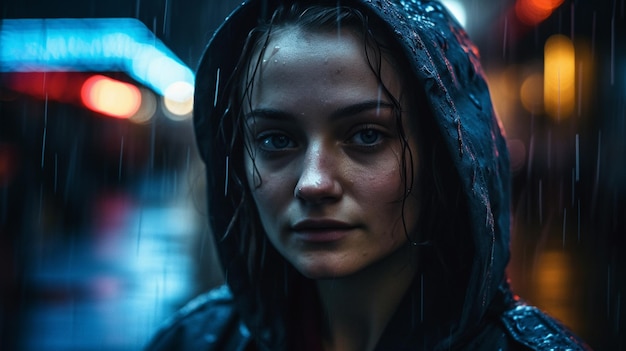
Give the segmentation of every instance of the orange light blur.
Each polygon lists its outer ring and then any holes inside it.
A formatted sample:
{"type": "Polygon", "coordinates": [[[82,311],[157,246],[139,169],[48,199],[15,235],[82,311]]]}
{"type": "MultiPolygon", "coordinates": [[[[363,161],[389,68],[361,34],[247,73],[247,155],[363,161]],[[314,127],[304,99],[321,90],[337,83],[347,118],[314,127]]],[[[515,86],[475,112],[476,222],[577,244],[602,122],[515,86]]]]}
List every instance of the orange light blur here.
{"type": "Polygon", "coordinates": [[[88,108],[92,110],[108,116],[120,118],[130,118],[138,111],[141,105],[141,92],[136,86],[109,78],[101,75],[94,75],[86,80],[82,86],[81,91],[81,96],[83,104],[88,108]]]}
{"type": "Polygon", "coordinates": [[[518,18],[524,23],[528,25],[534,26],[548,18],[552,13],[556,9],[562,4],[564,0],[517,0],[515,6],[515,11],[518,18]]]}
{"type": "Polygon", "coordinates": [[[534,73],[525,78],[520,89],[520,99],[523,107],[528,111],[534,114],[540,114],[543,112],[544,94],[543,90],[544,88],[544,79],[542,74],[538,73],[534,73]]]}
{"type": "Polygon", "coordinates": [[[551,117],[558,120],[569,117],[572,113],[574,109],[575,97],[575,52],[573,43],[569,38],[563,35],[552,35],[546,42],[544,49],[544,104],[545,112],[551,117]]]}

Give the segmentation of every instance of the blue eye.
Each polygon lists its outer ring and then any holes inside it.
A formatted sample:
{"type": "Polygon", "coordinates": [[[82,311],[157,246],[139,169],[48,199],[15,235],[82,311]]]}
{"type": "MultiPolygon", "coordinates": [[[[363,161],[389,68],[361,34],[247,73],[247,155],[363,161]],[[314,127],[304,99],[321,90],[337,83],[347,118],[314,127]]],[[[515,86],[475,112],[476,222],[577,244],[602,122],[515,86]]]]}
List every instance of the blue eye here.
{"type": "Polygon", "coordinates": [[[382,133],[377,130],[369,128],[365,128],[358,132],[353,135],[350,141],[355,144],[361,145],[370,146],[380,143],[382,138],[382,133]]]}
{"type": "Polygon", "coordinates": [[[291,139],[285,135],[281,134],[271,134],[269,135],[263,135],[259,137],[259,146],[263,149],[269,151],[281,150],[289,148],[293,148],[295,145],[291,139]]]}

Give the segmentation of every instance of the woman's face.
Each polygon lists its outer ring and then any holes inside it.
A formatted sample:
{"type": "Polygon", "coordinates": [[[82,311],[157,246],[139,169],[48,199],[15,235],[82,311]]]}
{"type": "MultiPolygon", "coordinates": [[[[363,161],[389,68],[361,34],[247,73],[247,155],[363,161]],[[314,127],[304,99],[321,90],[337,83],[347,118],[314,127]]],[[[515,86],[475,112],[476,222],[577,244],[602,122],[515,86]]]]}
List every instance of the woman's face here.
{"type": "MultiPolygon", "coordinates": [[[[401,166],[402,145],[398,137],[398,127],[392,103],[380,85],[365,56],[363,40],[350,31],[315,33],[289,28],[274,34],[256,73],[250,101],[245,108],[248,144],[251,152],[245,156],[246,176],[265,231],[275,248],[300,272],[307,277],[317,279],[348,276],[397,252],[407,241],[402,219],[402,201],[405,191],[401,166]]],[[[390,64],[383,59],[381,71],[382,81],[391,94],[402,103],[402,88],[399,77],[390,64]]],[[[416,228],[417,200],[409,195],[404,206],[406,230],[410,233],[416,228]]],[[[410,148],[417,154],[414,134],[407,130],[410,148]]],[[[405,160],[417,169],[417,158],[405,160]]],[[[404,126],[410,125],[405,112],[402,117],[404,126]]]]}

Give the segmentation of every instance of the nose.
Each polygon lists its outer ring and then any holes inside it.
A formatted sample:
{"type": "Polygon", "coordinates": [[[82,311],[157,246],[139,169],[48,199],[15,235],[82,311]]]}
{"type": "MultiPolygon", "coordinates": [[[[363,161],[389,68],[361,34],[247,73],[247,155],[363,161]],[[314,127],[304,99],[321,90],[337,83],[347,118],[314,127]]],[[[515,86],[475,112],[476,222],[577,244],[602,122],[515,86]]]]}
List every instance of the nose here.
{"type": "Polygon", "coordinates": [[[311,146],[304,156],[301,172],[294,191],[295,198],[310,204],[317,204],[328,203],[336,201],[341,197],[343,190],[338,177],[339,168],[335,158],[331,152],[326,152],[323,147],[315,146],[311,146]]]}

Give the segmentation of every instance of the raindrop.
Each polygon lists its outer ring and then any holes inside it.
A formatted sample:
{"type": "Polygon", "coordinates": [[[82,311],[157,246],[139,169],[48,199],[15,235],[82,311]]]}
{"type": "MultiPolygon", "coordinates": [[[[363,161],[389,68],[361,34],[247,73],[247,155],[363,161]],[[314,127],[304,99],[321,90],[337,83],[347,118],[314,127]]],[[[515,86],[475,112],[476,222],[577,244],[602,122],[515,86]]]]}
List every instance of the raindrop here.
{"type": "Polygon", "coordinates": [[[583,61],[581,60],[579,64],[578,77],[578,92],[577,107],[578,117],[582,116],[581,115],[582,105],[582,99],[583,79],[583,61]]]}
{"type": "Polygon", "coordinates": [[[155,148],[155,141],[156,127],[156,123],[152,122],[151,126],[150,147],[149,168],[152,171],[154,168],[155,148]]]}
{"type": "Polygon", "coordinates": [[[592,21],[592,31],[591,48],[592,62],[594,61],[595,51],[596,28],[596,24],[597,20],[596,11],[593,12],[592,21]]]}
{"type": "Polygon", "coordinates": [[[136,4],[135,15],[136,18],[139,18],[140,8],[141,0],[136,0],[136,4]]]}
{"type": "Polygon", "coordinates": [[[594,198],[597,191],[600,176],[600,172],[601,152],[601,137],[602,135],[601,131],[598,131],[598,144],[597,149],[596,164],[596,168],[594,184],[594,198]]]}
{"type": "Polygon", "coordinates": [[[383,86],[379,85],[377,95],[377,102],[376,111],[376,115],[380,115],[380,107],[382,96],[382,87],[383,86]]]}
{"type": "Polygon", "coordinates": [[[121,139],[120,154],[119,158],[118,175],[118,180],[121,180],[122,167],[123,161],[124,140],[124,139],[123,135],[121,139]]]}
{"type": "Polygon", "coordinates": [[[165,7],[163,17],[163,34],[166,38],[167,37],[168,29],[168,24],[167,19],[169,12],[170,3],[169,0],[165,0],[165,7]]]}
{"type": "Polygon", "coordinates": [[[57,186],[58,168],[58,156],[56,152],[55,155],[54,172],[54,194],[58,193],[57,192],[57,186]]]}
{"type": "Polygon", "coordinates": [[[610,85],[612,86],[614,85],[614,81],[615,53],[615,17],[613,16],[611,20],[611,43],[610,64],[610,85]]]}
{"type": "Polygon", "coordinates": [[[341,12],[341,7],[340,0],[338,0],[336,6],[336,16],[337,34],[339,40],[341,37],[341,24],[340,20],[341,12]]]}
{"type": "Polygon", "coordinates": [[[502,53],[502,57],[505,58],[506,56],[507,37],[508,35],[508,18],[505,17],[504,22],[503,44],[502,53]]]}
{"type": "Polygon", "coordinates": [[[566,228],[567,212],[567,208],[564,208],[563,218],[562,233],[562,245],[563,249],[565,248],[566,234],[566,228]]]}
{"type": "Polygon", "coordinates": [[[581,204],[580,199],[578,199],[577,214],[577,232],[578,242],[580,242],[581,226],[581,204]]]}
{"type": "Polygon", "coordinates": [[[552,134],[550,129],[548,132],[548,139],[547,152],[548,170],[552,169],[551,168],[551,164],[552,146],[552,134]]]}
{"type": "Polygon", "coordinates": [[[137,231],[136,250],[136,255],[139,256],[140,245],[141,237],[142,225],[143,215],[143,211],[140,210],[139,212],[138,221],[137,231]]]}
{"type": "Polygon", "coordinates": [[[619,332],[619,321],[621,305],[621,295],[618,291],[617,297],[616,308],[615,328],[616,331],[619,332]]]}
{"type": "Polygon", "coordinates": [[[44,126],[42,142],[41,161],[41,166],[42,170],[44,168],[45,152],[46,140],[47,128],[44,126]]]}
{"type": "Polygon", "coordinates": [[[65,184],[64,199],[67,201],[70,189],[73,189],[70,185],[73,181],[74,174],[76,169],[76,162],[78,150],[78,143],[75,139],[70,156],[70,158],[65,184]]]}
{"type": "MultiPolygon", "coordinates": [[[[535,142],[534,134],[532,133],[531,132],[530,137],[528,150],[527,173],[527,179],[530,179],[530,175],[532,171],[533,163],[534,160],[535,142]]],[[[531,115],[531,130],[535,129],[534,128],[534,115],[531,115]]]]}
{"type": "Polygon", "coordinates": [[[571,17],[570,22],[570,39],[571,39],[573,43],[575,39],[575,5],[576,4],[572,3],[570,9],[570,13],[571,17]]]}
{"type": "Polygon", "coordinates": [[[224,191],[224,195],[226,198],[228,191],[229,173],[229,156],[226,156],[225,165],[226,175],[225,173],[224,191]]]}
{"type": "Polygon", "coordinates": [[[576,174],[575,172],[576,177],[575,178],[576,182],[579,182],[580,178],[580,164],[579,139],[579,135],[577,132],[575,142],[576,140],[576,174]]]}
{"type": "Polygon", "coordinates": [[[481,110],[482,110],[482,105],[478,99],[475,95],[470,93],[469,96],[470,99],[475,106],[481,110]]]}
{"type": "Polygon", "coordinates": [[[424,320],[424,278],[423,274],[421,274],[420,289],[420,322],[423,322],[424,320]]]}
{"type": "Polygon", "coordinates": [[[574,206],[575,196],[575,182],[576,184],[575,177],[575,170],[576,169],[572,168],[571,177],[571,205],[574,206]]]}
{"type": "Polygon", "coordinates": [[[606,313],[607,317],[611,315],[611,267],[610,263],[608,269],[607,267],[606,282],[606,313]]]}
{"type": "Polygon", "coordinates": [[[542,218],[542,179],[540,179],[539,182],[539,188],[538,201],[539,217],[540,223],[543,223],[542,218]]]}
{"type": "MultiPolygon", "coordinates": [[[[219,68],[218,67],[216,74],[215,92],[214,101],[214,107],[218,106],[217,105],[218,98],[219,92],[220,74],[221,69],[219,68]]],[[[263,62],[265,63],[266,61],[264,58],[263,62]]]]}
{"type": "Polygon", "coordinates": [[[186,172],[189,172],[190,168],[190,161],[191,163],[190,157],[191,159],[190,150],[190,146],[187,147],[186,158],[186,172]]]}
{"type": "Polygon", "coordinates": [[[41,166],[42,170],[44,168],[45,154],[46,141],[47,131],[48,109],[48,96],[47,92],[45,96],[44,109],[44,125],[42,141],[41,162],[41,166]]]}
{"type": "MultiPolygon", "coordinates": [[[[9,191],[6,190],[2,191],[2,204],[0,208],[1,210],[0,217],[1,215],[0,222],[1,224],[5,224],[7,219],[8,203],[8,192],[9,191]]],[[[7,188],[6,183],[5,184],[4,188],[6,189],[7,188]]],[[[4,181],[7,182],[7,180],[4,181]]]]}
{"type": "Polygon", "coordinates": [[[38,215],[38,223],[41,223],[42,217],[43,198],[43,182],[40,186],[39,202],[38,215]]]}

